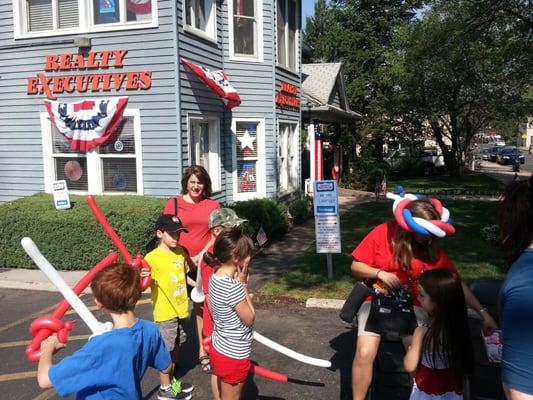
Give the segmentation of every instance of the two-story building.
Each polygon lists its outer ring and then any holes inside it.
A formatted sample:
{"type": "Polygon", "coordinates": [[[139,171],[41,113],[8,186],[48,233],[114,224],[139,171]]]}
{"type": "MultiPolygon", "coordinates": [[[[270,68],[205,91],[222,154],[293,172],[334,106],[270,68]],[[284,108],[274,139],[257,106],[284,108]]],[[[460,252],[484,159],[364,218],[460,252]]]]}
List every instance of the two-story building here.
{"type": "Polygon", "coordinates": [[[210,172],[217,200],[230,202],[255,197],[280,197],[298,190],[300,185],[300,90],[301,62],[300,51],[301,1],[295,0],[0,0],[1,19],[0,28],[0,203],[43,191],[52,192],[54,180],[66,179],[70,193],[112,194],[121,193],[156,196],[170,196],[178,192],[183,169],[192,164],[201,164],[210,172]],[[107,139],[86,152],[75,148],[58,129],[45,105],[45,100],[60,102],[60,118],[65,122],[67,110],[87,110],[89,120],[105,114],[121,97],[127,100],[123,115],[107,139]],[[212,71],[223,70],[242,100],[240,105],[228,111],[218,95],[201,81],[181,60],[186,60],[212,71]]]}

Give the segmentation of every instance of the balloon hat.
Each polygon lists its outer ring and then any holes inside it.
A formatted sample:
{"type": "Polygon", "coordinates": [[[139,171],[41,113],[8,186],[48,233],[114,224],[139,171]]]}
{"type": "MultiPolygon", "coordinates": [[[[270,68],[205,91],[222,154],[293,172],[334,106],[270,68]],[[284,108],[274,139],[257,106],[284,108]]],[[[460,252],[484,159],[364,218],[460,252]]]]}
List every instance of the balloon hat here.
{"type": "Polygon", "coordinates": [[[435,198],[426,198],[435,209],[440,216],[440,220],[428,220],[418,217],[413,217],[411,211],[407,208],[412,201],[423,199],[424,197],[404,192],[403,186],[398,186],[398,190],[399,194],[387,193],[386,197],[394,201],[393,206],[393,213],[396,221],[401,228],[407,231],[420,234],[428,237],[432,235],[441,238],[455,233],[455,229],[452,224],[449,210],[442,206],[441,202],[435,198]]]}

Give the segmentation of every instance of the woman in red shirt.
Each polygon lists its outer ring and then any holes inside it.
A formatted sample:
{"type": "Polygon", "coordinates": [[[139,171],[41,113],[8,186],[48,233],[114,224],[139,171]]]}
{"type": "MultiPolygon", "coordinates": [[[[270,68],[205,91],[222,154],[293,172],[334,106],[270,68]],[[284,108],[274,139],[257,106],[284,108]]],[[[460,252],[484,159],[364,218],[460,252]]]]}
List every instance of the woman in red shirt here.
{"type": "MultiPolygon", "coordinates": [[[[181,234],[179,243],[188,253],[191,263],[190,268],[192,272],[198,267],[200,255],[214,243],[208,225],[208,219],[212,212],[220,207],[218,201],[209,198],[212,194],[211,181],[208,173],[203,166],[193,165],[184,172],[181,183],[182,189],[180,195],[168,199],[163,210],[163,214],[172,214],[178,216],[188,231],[181,234]]],[[[203,303],[194,303],[199,341],[199,359],[205,372],[210,373],[209,359],[202,345],[203,313],[203,303]]]]}
{"type": "MultiPolygon", "coordinates": [[[[440,245],[438,238],[432,234],[424,235],[403,229],[397,221],[393,220],[375,227],[359,244],[352,252],[353,260],[351,267],[353,274],[359,279],[374,279],[381,282],[385,288],[395,289],[403,286],[411,293],[415,312],[419,325],[425,323],[427,316],[420,306],[418,299],[418,279],[424,271],[441,268],[447,269],[459,275],[454,265],[440,245]]],[[[352,366],[352,388],[354,400],[364,400],[372,379],[373,364],[377,353],[381,338],[379,334],[365,330],[366,323],[370,310],[371,301],[367,299],[361,306],[357,314],[358,326],[358,335],[355,355],[352,366]]],[[[430,202],[423,200],[413,200],[405,207],[413,217],[430,221],[440,220],[441,218],[435,207],[430,202]]],[[[483,318],[485,331],[489,331],[496,328],[496,324],[465,284],[462,284],[466,302],[472,308],[483,318]]]]}

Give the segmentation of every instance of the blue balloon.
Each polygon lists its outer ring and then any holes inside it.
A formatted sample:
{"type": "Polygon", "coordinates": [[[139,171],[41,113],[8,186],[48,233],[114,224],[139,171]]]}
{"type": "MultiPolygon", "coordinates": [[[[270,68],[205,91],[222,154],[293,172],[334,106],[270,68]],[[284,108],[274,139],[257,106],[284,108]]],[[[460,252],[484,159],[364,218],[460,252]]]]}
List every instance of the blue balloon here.
{"type": "Polygon", "coordinates": [[[420,234],[424,236],[431,236],[431,232],[419,225],[415,222],[410,211],[411,210],[405,209],[403,211],[403,216],[405,220],[407,225],[416,233],[420,234]]]}

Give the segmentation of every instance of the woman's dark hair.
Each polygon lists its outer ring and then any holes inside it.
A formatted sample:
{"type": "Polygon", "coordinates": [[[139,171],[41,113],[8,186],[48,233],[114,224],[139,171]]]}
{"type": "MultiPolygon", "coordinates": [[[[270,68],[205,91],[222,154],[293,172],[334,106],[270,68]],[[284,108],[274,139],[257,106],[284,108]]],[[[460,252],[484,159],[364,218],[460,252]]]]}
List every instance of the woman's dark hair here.
{"type": "Polygon", "coordinates": [[[501,243],[503,247],[508,267],[517,260],[520,255],[531,243],[533,239],[533,174],[529,179],[514,182],[510,184],[505,188],[502,200],[499,205],[499,223],[501,239],[501,243]]]}
{"type": "Polygon", "coordinates": [[[187,194],[187,185],[189,180],[192,175],[195,175],[200,182],[204,185],[203,196],[208,199],[212,194],[212,185],[210,177],[208,173],[205,168],[199,165],[192,165],[187,168],[184,173],[181,182],[182,189],[181,194],[187,194]]]}
{"type": "Polygon", "coordinates": [[[224,264],[229,262],[233,262],[234,259],[243,260],[247,257],[252,255],[253,247],[253,243],[251,239],[238,228],[226,228],[217,237],[213,246],[213,255],[208,252],[204,253],[204,260],[210,265],[224,264]]]}
{"type": "Polygon", "coordinates": [[[461,281],[458,276],[446,269],[435,269],[424,272],[420,277],[419,283],[429,297],[434,307],[429,328],[423,340],[422,351],[435,367],[441,354],[443,360],[453,371],[458,380],[462,381],[464,377],[472,374],[474,369],[474,354],[468,325],[466,304],[461,281]]]}
{"type": "MultiPolygon", "coordinates": [[[[421,243],[414,241],[414,234],[403,229],[398,225],[396,221],[393,221],[395,228],[391,239],[393,260],[401,267],[405,269],[409,269],[415,253],[417,257],[429,262],[437,261],[440,248],[440,243],[436,237],[431,237],[427,242],[421,243]]],[[[435,208],[428,201],[422,200],[414,200],[406,208],[410,210],[413,217],[417,217],[429,220],[441,219],[435,208]]]]}

